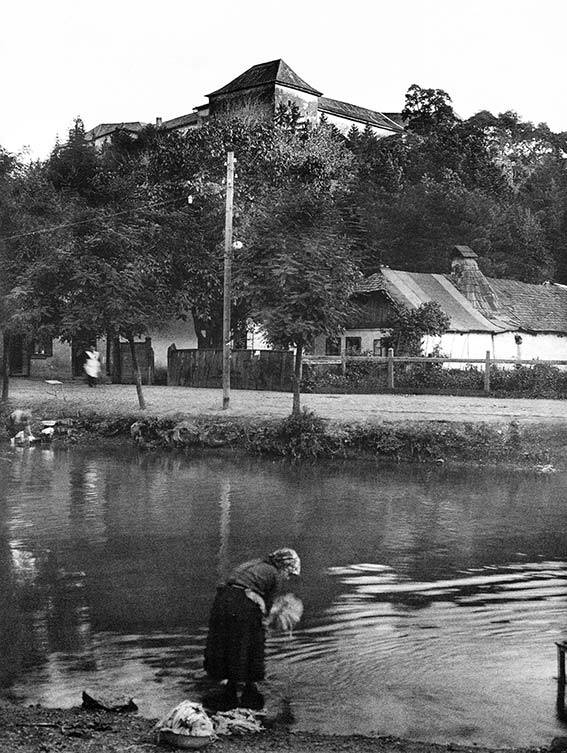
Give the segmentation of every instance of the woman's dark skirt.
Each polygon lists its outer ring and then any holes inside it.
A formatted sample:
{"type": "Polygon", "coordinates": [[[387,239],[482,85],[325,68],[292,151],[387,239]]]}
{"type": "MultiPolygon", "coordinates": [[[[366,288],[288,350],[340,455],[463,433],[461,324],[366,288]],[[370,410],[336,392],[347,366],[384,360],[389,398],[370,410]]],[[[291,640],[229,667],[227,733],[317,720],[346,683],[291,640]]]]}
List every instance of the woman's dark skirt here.
{"type": "Polygon", "coordinates": [[[215,680],[227,679],[232,682],[255,682],[263,680],[265,675],[264,649],[265,645],[265,636],[260,607],[247,597],[243,589],[227,586],[218,589],[211,611],[205,655],[204,668],[208,675],[215,680]]]}

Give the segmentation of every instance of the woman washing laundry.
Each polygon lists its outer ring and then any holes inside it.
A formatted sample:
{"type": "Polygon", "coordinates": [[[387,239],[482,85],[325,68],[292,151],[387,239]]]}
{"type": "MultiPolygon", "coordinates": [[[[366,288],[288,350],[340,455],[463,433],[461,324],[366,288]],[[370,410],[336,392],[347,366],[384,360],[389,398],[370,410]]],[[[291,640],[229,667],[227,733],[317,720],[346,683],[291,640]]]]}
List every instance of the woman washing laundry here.
{"type": "Polygon", "coordinates": [[[239,565],[232,571],[224,584],[219,586],[211,611],[204,666],[208,676],[217,681],[227,680],[222,705],[226,708],[233,708],[239,705],[250,708],[261,708],[264,700],[255,684],[265,678],[265,633],[264,618],[268,616],[277,593],[282,590],[284,584],[292,575],[299,576],[301,568],[299,556],[293,549],[283,548],[270,553],[265,559],[255,559],[239,565]],[[244,683],[244,689],[239,702],[238,696],[238,685],[244,683]]]}

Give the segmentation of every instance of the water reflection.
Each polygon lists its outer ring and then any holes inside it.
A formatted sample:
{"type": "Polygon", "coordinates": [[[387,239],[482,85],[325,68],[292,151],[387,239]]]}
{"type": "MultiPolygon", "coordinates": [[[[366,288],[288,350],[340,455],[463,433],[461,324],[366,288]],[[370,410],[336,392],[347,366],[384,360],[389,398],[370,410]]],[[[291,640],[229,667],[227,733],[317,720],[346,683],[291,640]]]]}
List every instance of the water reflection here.
{"type": "Polygon", "coordinates": [[[45,451],[38,448],[0,452],[0,587],[5,608],[0,615],[0,682],[6,688],[27,700],[60,705],[77,703],[81,689],[109,688],[136,696],[143,712],[156,716],[180,699],[197,693],[203,681],[201,662],[209,607],[217,581],[235,563],[286,544],[302,554],[303,574],[300,590],[307,609],[300,629],[291,636],[273,636],[270,641],[268,697],[271,705],[284,704],[299,728],[339,732],[371,732],[496,745],[538,744],[563,731],[554,713],[555,640],[565,636],[565,522],[566,477],[348,465],[292,467],[277,462],[94,451],[45,451]]]}

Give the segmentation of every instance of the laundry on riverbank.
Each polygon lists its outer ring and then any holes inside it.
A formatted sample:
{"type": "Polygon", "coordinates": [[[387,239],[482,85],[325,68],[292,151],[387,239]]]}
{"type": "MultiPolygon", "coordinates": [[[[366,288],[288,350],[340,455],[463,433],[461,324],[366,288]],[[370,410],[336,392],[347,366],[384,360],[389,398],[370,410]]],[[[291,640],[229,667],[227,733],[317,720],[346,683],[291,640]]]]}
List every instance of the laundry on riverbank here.
{"type": "Polygon", "coordinates": [[[164,742],[182,747],[200,747],[215,739],[219,736],[237,735],[260,732],[264,730],[258,714],[249,709],[242,708],[234,709],[209,715],[201,704],[186,699],[169,712],[154,728],[158,742],[164,742]]]}
{"type": "Polygon", "coordinates": [[[263,732],[264,728],[257,713],[250,709],[242,708],[238,708],[223,712],[218,712],[212,716],[215,734],[220,735],[227,735],[253,733],[263,732]]]}

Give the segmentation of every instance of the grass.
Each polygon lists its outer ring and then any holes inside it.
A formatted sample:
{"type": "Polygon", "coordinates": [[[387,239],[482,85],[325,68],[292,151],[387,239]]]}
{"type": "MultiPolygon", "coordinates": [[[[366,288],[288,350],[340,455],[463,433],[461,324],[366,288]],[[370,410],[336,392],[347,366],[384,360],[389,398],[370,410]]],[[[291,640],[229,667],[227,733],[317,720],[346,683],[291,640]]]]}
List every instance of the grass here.
{"type": "MultiPolygon", "coordinates": [[[[229,411],[222,411],[222,394],[221,390],[159,386],[144,387],[147,411],[139,411],[135,387],[131,385],[100,385],[92,390],[79,380],[53,387],[40,380],[11,379],[9,407],[29,408],[42,418],[65,417],[94,414],[110,418],[133,416],[147,416],[163,418],[209,416],[237,417],[255,419],[283,418],[291,413],[291,393],[232,390],[229,411]]],[[[514,419],[524,423],[567,425],[567,409],[562,401],[539,399],[501,399],[489,397],[469,397],[430,395],[388,395],[384,394],[362,395],[337,395],[307,394],[302,396],[302,404],[323,418],[344,422],[388,422],[411,421],[507,423],[514,419]]]]}

